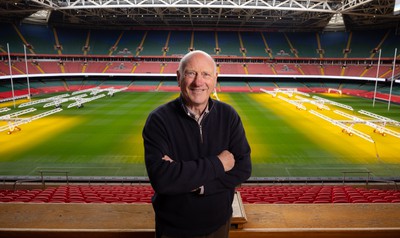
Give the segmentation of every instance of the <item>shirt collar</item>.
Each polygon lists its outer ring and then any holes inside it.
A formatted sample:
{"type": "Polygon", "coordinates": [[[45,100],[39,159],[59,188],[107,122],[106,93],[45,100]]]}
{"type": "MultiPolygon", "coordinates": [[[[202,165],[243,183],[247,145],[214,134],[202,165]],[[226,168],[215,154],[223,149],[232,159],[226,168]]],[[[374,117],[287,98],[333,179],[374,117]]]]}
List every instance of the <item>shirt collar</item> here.
{"type": "Polygon", "coordinates": [[[194,119],[200,123],[200,122],[204,116],[205,115],[209,113],[210,109],[210,103],[212,106],[212,100],[210,99],[209,98],[208,103],[206,107],[200,115],[197,115],[195,114],[185,105],[184,100],[182,96],[180,96],[180,99],[181,105],[185,113],[186,114],[194,119]]]}

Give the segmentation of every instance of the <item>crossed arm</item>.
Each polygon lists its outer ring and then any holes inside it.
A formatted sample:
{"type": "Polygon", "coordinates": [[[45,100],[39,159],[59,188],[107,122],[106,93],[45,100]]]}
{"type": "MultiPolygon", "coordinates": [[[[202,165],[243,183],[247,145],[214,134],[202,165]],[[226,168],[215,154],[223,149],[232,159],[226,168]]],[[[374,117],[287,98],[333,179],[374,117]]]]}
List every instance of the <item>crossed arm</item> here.
{"type": "MultiPolygon", "coordinates": [[[[235,160],[233,154],[227,150],[223,150],[218,156],[218,158],[222,164],[224,168],[224,171],[227,172],[231,170],[234,166],[235,164],[235,160]]],[[[162,160],[170,162],[174,162],[168,155],[164,155],[162,158],[162,160]]]]}

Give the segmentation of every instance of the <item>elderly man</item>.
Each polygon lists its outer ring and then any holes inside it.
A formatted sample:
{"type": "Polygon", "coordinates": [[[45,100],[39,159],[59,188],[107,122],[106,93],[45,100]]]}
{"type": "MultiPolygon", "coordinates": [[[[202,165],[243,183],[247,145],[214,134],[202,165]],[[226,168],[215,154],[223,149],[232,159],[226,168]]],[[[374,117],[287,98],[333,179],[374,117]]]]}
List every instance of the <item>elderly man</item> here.
{"type": "Polygon", "coordinates": [[[216,65],[211,56],[202,51],[192,51],[182,58],[177,73],[178,84],[181,90],[180,97],[159,107],[150,113],[143,130],[143,134],[145,153],[145,163],[151,184],[155,191],[153,201],[156,223],[156,237],[210,237],[223,238],[229,236],[230,219],[232,214],[232,204],[235,187],[248,179],[251,173],[250,149],[240,117],[232,107],[225,103],[211,99],[210,95],[215,88],[218,74],[216,70],[216,65]]]}

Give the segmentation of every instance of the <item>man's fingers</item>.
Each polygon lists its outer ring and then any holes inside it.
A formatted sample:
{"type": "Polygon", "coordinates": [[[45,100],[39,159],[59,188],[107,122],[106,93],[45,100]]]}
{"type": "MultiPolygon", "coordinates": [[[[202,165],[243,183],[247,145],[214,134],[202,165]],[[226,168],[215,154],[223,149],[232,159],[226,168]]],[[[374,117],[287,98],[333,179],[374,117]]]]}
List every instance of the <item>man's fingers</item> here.
{"type": "Polygon", "coordinates": [[[165,155],[162,157],[162,160],[170,162],[174,162],[169,156],[165,155]]]}
{"type": "Polygon", "coordinates": [[[235,163],[234,157],[233,154],[226,150],[225,150],[219,154],[218,157],[223,165],[224,167],[225,172],[229,171],[234,167],[235,163]]]}

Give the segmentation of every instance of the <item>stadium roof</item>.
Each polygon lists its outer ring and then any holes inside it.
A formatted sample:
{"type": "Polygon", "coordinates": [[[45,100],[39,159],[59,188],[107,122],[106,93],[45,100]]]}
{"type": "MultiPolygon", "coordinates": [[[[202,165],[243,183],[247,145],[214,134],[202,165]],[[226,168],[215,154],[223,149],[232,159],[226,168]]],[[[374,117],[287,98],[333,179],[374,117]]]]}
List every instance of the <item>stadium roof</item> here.
{"type": "Polygon", "coordinates": [[[31,22],[56,25],[77,24],[81,26],[102,27],[158,27],[181,28],[214,28],[257,29],[276,31],[310,31],[333,30],[362,30],[367,29],[390,28],[400,29],[400,15],[394,15],[395,0],[1,0],[0,5],[0,22],[31,22]]]}

